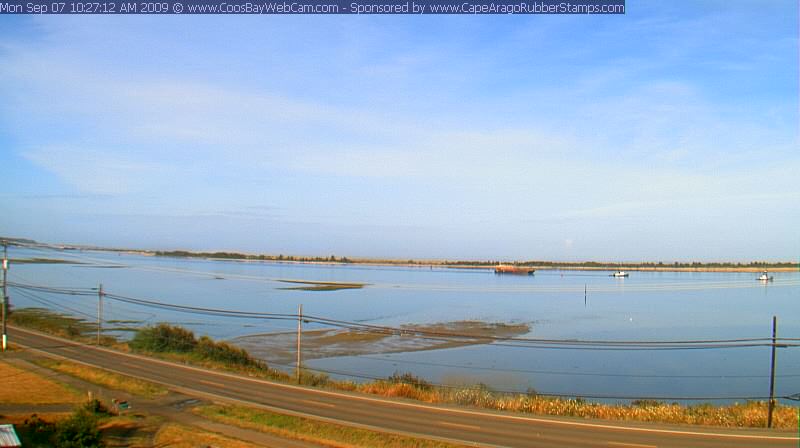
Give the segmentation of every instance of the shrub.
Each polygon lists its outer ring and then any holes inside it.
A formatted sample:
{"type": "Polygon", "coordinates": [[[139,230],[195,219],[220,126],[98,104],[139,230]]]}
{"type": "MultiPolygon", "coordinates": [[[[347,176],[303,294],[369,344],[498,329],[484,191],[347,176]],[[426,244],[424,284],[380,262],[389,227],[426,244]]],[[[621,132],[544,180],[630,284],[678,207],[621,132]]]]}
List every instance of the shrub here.
{"type": "Polygon", "coordinates": [[[331,381],[328,375],[323,373],[317,373],[311,372],[307,370],[301,369],[300,374],[300,383],[306,385],[317,387],[321,387],[328,386],[331,381]]]}
{"type": "Polygon", "coordinates": [[[101,415],[106,416],[111,415],[109,410],[99,399],[93,399],[88,401],[78,408],[76,412],[81,412],[86,413],[92,415],[101,415]]]}
{"type": "Polygon", "coordinates": [[[155,352],[177,352],[181,353],[190,352],[196,347],[197,342],[192,331],[177,326],[173,326],[163,323],[161,323],[153,327],[148,327],[138,330],[135,336],[129,343],[130,347],[136,350],[155,352]]]}
{"type": "Polygon", "coordinates": [[[55,436],[55,446],[63,448],[99,448],[104,446],[101,438],[96,415],[85,411],[79,410],[68,419],[58,424],[55,436]]]}
{"type": "Polygon", "coordinates": [[[640,399],[634,400],[630,404],[634,407],[642,407],[640,408],[655,407],[661,406],[665,404],[657,400],[647,399],[640,399]]]}
{"type": "Polygon", "coordinates": [[[131,349],[137,351],[165,353],[180,353],[188,355],[196,360],[218,362],[224,364],[228,367],[232,366],[249,368],[259,370],[268,370],[267,364],[250,356],[246,350],[240,348],[224,342],[216,342],[207,336],[196,339],[193,332],[183,328],[162,323],[152,327],[148,327],[138,330],[135,336],[128,344],[131,349]]]}
{"type": "Polygon", "coordinates": [[[34,414],[24,422],[23,437],[24,446],[39,447],[82,448],[101,448],[105,446],[101,439],[98,423],[100,417],[110,415],[108,409],[97,399],[91,400],[76,408],[74,412],[66,419],[55,423],[51,423],[43,420],[34,414]]]}
{"type": "Polygon", "coordinates": [[[21,435],[26,446],[50,446],[52,438],[56,430],[55,424],[42,420],[37,414],[33,414],[32,416],[24,421],[24,431],[21,435]]]}
{"type": "Polygon", "coordinates": [[[393,383],[401,383],[410,385],[417,389],[424,391],[429,391],[433,389],[433,387],[430,383],[423,379],[408,372],[401,374],[399,372],[395,372],[395,373],[387,379],[393,383]]]}
{"type": "Polygon", "coordinates": [[[204,359],[245,366],[255,366],[261,363],[251,357],[246,350],[234,346],[224,342],[216,342],[204,335],[197,343],[194,349],[198,356],[204,359]]]}

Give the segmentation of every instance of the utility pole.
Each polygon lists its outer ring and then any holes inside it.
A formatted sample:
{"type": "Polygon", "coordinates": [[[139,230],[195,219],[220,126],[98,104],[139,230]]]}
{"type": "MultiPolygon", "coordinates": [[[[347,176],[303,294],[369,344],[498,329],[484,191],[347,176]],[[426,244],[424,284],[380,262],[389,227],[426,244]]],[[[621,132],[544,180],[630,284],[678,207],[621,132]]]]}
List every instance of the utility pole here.
{"type": "Polygon", "coordinates": [[[102,282],[100,285],[99,283],[98,294],[97,317],[97,330],[96,345],[100,346],[101,340],[102,323],[103,307],[103,295],[104,295],[102,282]]]}
{"type": "Polygon", "coordinates": [[[8,247],[7,241],[3,240],[4,253],[2,263],[3,278],[2,297],[2,351],[7,350],[7,308],[8,304],[7,285],[7,278],[8,264],[9,264],[7,251],[8,247]]]}
{"type": "Polygon", "coordinates": [[[299,304],[298,313],[297,341],[296,356],[296,369],[297,383],[300,384],[301,380],[301,341],[302,325],[303,313],[302,308],[302,304],[299,304]]]}
{"type": "Polygon", "coordinates": [[[777,317],[773,316],[772,338],[771,359],[770,391],[770,396],[768,410],[767,427],[771,429],[772,425],[773,412],[775,404],[774,394],[775,378],[776,352],[777,321],[777,317]]]}

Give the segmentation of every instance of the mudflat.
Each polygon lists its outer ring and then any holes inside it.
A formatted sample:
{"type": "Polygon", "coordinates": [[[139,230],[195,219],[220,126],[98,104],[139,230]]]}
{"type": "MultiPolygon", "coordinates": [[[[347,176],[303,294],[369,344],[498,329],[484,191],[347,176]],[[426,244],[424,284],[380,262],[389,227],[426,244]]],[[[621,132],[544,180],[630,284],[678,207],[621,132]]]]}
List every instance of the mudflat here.
{"type": "MultiPolygon", "coordinates": [[[[322,329],[302,331],[302,359],[314,359],[343,356],[407,352],[443,349],[492,343],[497,338],[509,338],[527,334],[530,330],[530,324],[474,321],[456,321],[440,323],[404,325],[395,329],[376,327],[370,331],[346,329],[322,329]]],[[[253,356],[273,363],[288,365],[294,362],[296,355],[296,332],[282,332],[249,335],[233,339],[231,342],[245,349],[253,356]]]]}

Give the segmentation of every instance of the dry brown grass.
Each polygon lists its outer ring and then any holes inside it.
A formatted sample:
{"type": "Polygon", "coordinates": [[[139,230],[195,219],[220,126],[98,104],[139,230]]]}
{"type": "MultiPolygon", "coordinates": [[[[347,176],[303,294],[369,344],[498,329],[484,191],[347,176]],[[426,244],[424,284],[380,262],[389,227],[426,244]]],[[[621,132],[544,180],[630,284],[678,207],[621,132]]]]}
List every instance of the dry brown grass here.
{"type": "MultiPolygon", "coordinates": [[[[18,413],[14,414],[2,414],[2,424],[12,424],[18,427],[24,425],[25,421],[31,417],[32,413],[18,413]]],[[[36,415],[42,420],[48,422],[56,422],[64,419],[70,416],[72,412],[37,412],[36,415]]]]}
{"type": "Polygon", "coordinates": [[[259,446],[198,429],[170,423],[163,425],[156,435],[154,442],[155,446],[167,446],[173,448],[219,447],[230,448],[257,448],[259,446]]]}
{"type": "Polygon", "coordinates": [[[0,360],[0,378],[4,379],[5,387],[0,387],[0,403],[13,404],[44,404],[77,403],[84,399],[73,391],[63,385],[32,372],[18,368],[0,360]]]}
{"type": "Polygon", "coordinates": [[[148,415],[136,414],[137,415],[111,417],[102,420],[98,426],[106,447],[151,448],[158,446],[153,444],[155,436],[162,424],[162,418],[148,415]]]}
{"type": "MultiPolygon", "coordinates": [[[[369,383],[356,385],[356,390],[366,393],[389,397],[407,398],[435,404],[455,404],[495,410],[518,412],[540,415],[567,416],[625,421],[636,421],[733,427],[766,427],[768,406],[766,402],[756,401],[726,405],[698,404],[690,406],[655,402],[638,405],[632,404],[606,404],[589,402],[579,399],[566,399],[524,394],[497,394],[481,386],[447,389],[432,386],[420,387],[408,383],[387,381],[376,381],[369,383]]],[[[798,430],[798,408],[778,404],[773,413],[773,428],[798,430]]]]}
{"type": "Polygon", "coordinates": [[[40,360],[37,364],[84,380],[92,383],[97,384],[113,389],[125,391],[135,395],[143,396],[149,398],[165,395],[169,392],[165,387],[146,381],[114,373],[101,369],[65,361],[45,360],[40,360]]]}
{"type": "Polygon", "coordinates": [[[380,432],[340,425],[309,419],[281,414],[239,406],[209,405],[195,408],[191,411],[205,418],[227,424],[273,434],[290,439],[302,440],[335,448],[376,447],[387,448],[460,448],[464,446],[444,442],[380,432]]]}

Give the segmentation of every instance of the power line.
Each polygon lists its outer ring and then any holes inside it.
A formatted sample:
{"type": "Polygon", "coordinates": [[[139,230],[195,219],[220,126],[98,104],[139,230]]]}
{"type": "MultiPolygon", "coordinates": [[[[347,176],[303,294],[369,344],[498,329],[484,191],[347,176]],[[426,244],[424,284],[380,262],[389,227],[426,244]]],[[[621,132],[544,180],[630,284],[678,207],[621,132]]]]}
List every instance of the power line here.
{"type": "Polygon", "coordinates": [[[31,292],[12,287],[20,294],[24,297],[41,304],[50,306],[64,310],[68,312],[84,316],[90,319],[94,319],[94,317],[88,314],[65,305],[54,302],[35,295],[31,292]]]}
{"type": "MultiPolygon", "coordinates": [[[[552,375],[579,376],[590,376],[634,378],[675,379],[717,379],[721,378],[728,379],[735,379],[768,378],[770,375],[729,375],[725,374],[711,375],[668,375],[646,374],[624,374],[592,372],[583,372],[540,370],[502,368],[473,366],[454,364],[419,361],[384,358],[366,355],[349,355],[356,358],[392,363],[419,365],[438,367],[457,368],[467,370],[476,370],[496,372],[525,373],[552,375]]],[[[800,374],[785,374],[783,375],[776,375],[776,377],[800,377],[800,374]]]]}
{"type": "MultiPolygon", "coordinates": [[[[595,399],[624,399],[628,400],[641,399],[668,400],[689,401],[698,400],[749,400],[766,399],[767,397],[756,396],[744,397],[681,397],[659,396],[640,397],[636,396],[623,396],[592,394],[560,393],[541,392],[537,395],[557,397],[579,397],[595,399]]],[[[386,380],[386,378],[336,370],[311,368],[306,367],[306,369],[319,372],[356,378],[376,380],[386,380]]],[[[29,291],[18,291],[27,297],[35,301],[43,302],[52,306],[66,309],[86,316],[92,319],[92,316],[37,296],[29,291]]],[[[645,377],[642,375],[634,375],[585,373],[584,375],[591,376],[614,376],[645,377]]],[[[451,388],[460,389],[462,387],[431,383],[430,385],[445,388],[451,388]]],[[[519,391],[513,391],[492,389],[496,393],[519,394],[519,391]]],[[[288,367],[292,367],[285,364],[277,363],[269,363],[269,364],[288,367]]],[[[546,372],[555,374],[574,373],[576,372],[546,372]]],[[[717,375],[719,376],[707,376],[716,378],[721,377],[737,377],[733,376],[717,375]]],[[[544,373],[541,371],[529,371],[529,373],[544,373]]],[[[691,376],[687,375],[686,378],[696,378],[701,376],[691,376]]],[[[456,367],[455,365],[448,365],[444,364],[444,366],[456,367]]],[[[662,376],[678,378],[679,376],[662,376]]],[[[788,376],[798,376],[796,375],[785,375],[788,376]]],[[[417,362],[419,365],[423,362],[417,362]]],[[[750,377],[742,375],[741,377],[750,377]]]]}
{"type": "Polygon", "coordinates": [[[36,291],[52,293],[68,295],[96,295],[96,288],[72,288],[56,287],[26,284],[10,281],[7,285],[21,289],[34,290],[36,291]]]}
{"type": "MultiPolygon", "coordinates": [[[[739,400],[765,400],[769,398],[768,396],[704,396],[700,397],[672,396],[640,396],[572,393],[560,392],[542,392],[538,391],[533,395],[545,397],[568,398],[609,399],[632,400],[686,401],[739,400]]],[[[391,378],[367,375],[337,370],[329,369],[313,368],[304,366],[303,369],[326,374],[379,381],[392,381],[391,378]]],[[[432,387],[447,389],[460,390],[469,389],[477,389],[481,385],[471,386],[458,386],[435,383],[426,381],[424,382],[432,387]]],[[[521,391],[505,390],[487,387],[487,392],[509,395],[515,395],[526,394],[521,391]]],[[[273,362],[267,364],[290,368],[294,367],[289,365],[280,363],[273,362]]],[[[778,397],[784,399],[790,399],[790,396],[778,397]]],[[[403,383],[402,378],[396,381],[403,383]]],[[[408,384],[414,384],[409,382],[404,382],[408,384]]]]}
{"type": "MultiPolygon", "coordinates": [[[[675,350],[737,348],[771,346],[772,338],[752,338],[701,340],[676,340],[654,341],[610,340],[552,339],[512,337],[436,331],[403,327],[394,327],[366,324],[304,314],[303,320],[307,322],[359,331],[402,336],[411,336],[425,339],[444,340],[461,339],[471,341],[491,341],[497,346],[535,348],[551,348],[593,350],[675,350]]],[[[103,294],[111,299],[138,305],[190,313],[241,318],[283,320],[297,320],[300,316],[290,313],[271,313],[244,311],[180,305],[110,293],[103,294]]],[[[90,289],[77,290],[13,283],[15,287],[69,295],[94,295],[90,289]]],[[[782,347],[796,347],[800,344],[784,343],[791,341],[779,338],[782,347]]]]}

